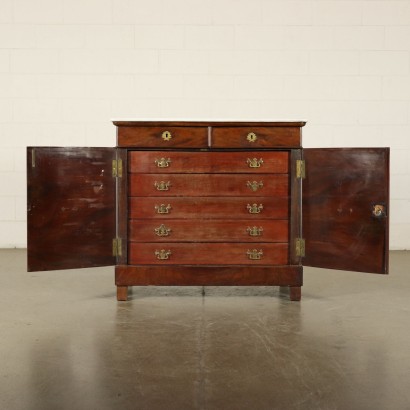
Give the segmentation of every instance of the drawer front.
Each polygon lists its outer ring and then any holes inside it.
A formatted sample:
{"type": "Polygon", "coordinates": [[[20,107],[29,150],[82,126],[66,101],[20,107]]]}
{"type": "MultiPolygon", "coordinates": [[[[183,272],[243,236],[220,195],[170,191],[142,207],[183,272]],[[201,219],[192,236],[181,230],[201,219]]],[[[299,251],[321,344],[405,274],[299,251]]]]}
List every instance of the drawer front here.
{"type": "Polygon", "coordinates": [[[256,221],[259,219],[288,219],[289,210],[288,197],[261,197],[257,198],[249,197],[235,197],[225,198],[215,197],[201,198],[190,197],[186,198],[174,197],[153,198],[149,197],[132,197],[129,202],[129,217],[133,219],[154,218],[161,220],[174,219],[205,219],[209,218],[220,219],[232,219],[236,218],[241,219],[251,219],[256,221]]]}
{"type": "Polygon", "coordinates": [[[125,126],[118,128],[118,146],[120,147],[165,148],[204,148],[208,147],[208,127],[157,127],[153,126],[147,127],[129,127],[125,126]]]}
{"type": "Polygon", "coordinates": [[[236,221],[238,220],[208,220],[200,219],[195,221],[189,220],[179,220],[171,219],[164,222],[156,220],[139,220],[134,219],[130,221],[129,241],[134,242],[231,242],[288,242],[288,226],[289,222],[286,220],[259,220],[251,219],[236,221]]]}
{"type": "Polygon", "coordinates": [[[151,243],[129,243],[129,264],[135,264],[150,265],[154,264],[175,265],[181,264],[196,265],[284,265],[288,263],[288,243],[260,243],[256,244],[242,243],[229,244],[225,243],[163,243],[159,244],[151,243]]]}
{"type": "Polygon", "coordinates": [[[130,174],[129,180],[130,196],[154,196],[158,197],[169,196],[239,196],[243,195],[256,197],[269,195],[276,196],[288,196],[288,175],[284,174],[274,174],[276,175],[264,174],[251,175],[243,174],[189,174],[130,174]]]}
{"type": "Polygon", "coordinates": [[[214,127],[212,130],[211,146],[215,148],[295,148],[299,148],[301,144],[301,132],[299,127],[214,127]]]}
{"type": "Polygon", "coordinates": [[[177,152],[155,151],[131,151],[129,154],[129,172],[134,173],[280,173],[284,174],[289,172],[289,154],[287,151],[275,152],[257,151],[247,152],[177,152]]]}

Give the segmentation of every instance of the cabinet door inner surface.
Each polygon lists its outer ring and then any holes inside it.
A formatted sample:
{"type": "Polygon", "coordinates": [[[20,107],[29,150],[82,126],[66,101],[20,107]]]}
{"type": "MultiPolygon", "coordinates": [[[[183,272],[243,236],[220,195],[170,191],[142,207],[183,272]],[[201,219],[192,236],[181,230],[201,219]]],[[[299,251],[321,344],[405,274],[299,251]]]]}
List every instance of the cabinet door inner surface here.
{"type": "Polygon", "coordinates": [[[27,151],[28,207],[27,216],[28,238],[28,270],[32,271],[65,269],[115,265],[115,259],[112,255],[113,240],[116,230],[116,184],[112,174],[112,162],[116,151],[112,148],[68,148],[30,147],[27,151]]]}
{"type": "Polygon", "coordinates": [[[302,218],[302,227],[306,254],[302,265],[326,268],[377,273],[388,273],[389,163],[389,148],[344,148],[330,149],[304,149],[303,154],[306,166],[306,177],[303,181],[302,218]]]}

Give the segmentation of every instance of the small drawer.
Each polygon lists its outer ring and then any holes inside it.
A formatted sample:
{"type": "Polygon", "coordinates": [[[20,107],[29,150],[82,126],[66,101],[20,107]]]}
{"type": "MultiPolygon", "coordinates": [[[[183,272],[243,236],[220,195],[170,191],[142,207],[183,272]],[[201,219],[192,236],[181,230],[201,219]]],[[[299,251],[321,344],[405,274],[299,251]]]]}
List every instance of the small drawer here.
{"type": "Polygon", "coordinates": [[[152,126],[124,126],[118,127],[118,147],[124,147],[159,148],[204,148],[208,147],[208,127],[168,127],[165,125],[160,127],[152,126]]]}
{"type": "Polygon", "coordinates": [[[281,127],[213,127],[212,130],[211,146],[214,148],[299,148],[301,145],[301,131],[300,127],[281,127]]]}
{"type": "Polygon", "coordinates": [[[159,264],[170,265],[177,265],[181,264],[190,265],[286,265],[288,262],[288,243],[260,243],[256,244],[242,243],[229,244],[225,243],[168,243],[129,243],[129,264],[155,265],[159,264]]]}
{"type": "Polygon", "coordinates": [[[199,219],[196,221],[185,219],[170,219],[166,221],[160,221],[151,219],[143,220],[132,219],[129,223],[129,240],[132,242],[288,242],[288,220],[262,220],[258,221],[250,219],[239,220],[213,220],[199,219]]]}
{"type": "Polygon", "coordinates": [[[232,197],[228,198],[212,197],[166,197],[158,198],[146,197],[132,197],[129,202],[129,217],[133,219],[153,218],[161,220],[176,219],[205,219],[209,218],[216,219],[251,219],[256,221],[262,219],[287,219],[289,214],[289,208],[288,197],[260,197],[256,198],[248,197],[232,197]]]}
{"type": "Polygon", "coordinates": [[[240,196],[244,195],[257,197],[270,195],[275,196],[286,196],[289,194],[288,189],[288,174],[254,174],[250,175],[246,174],[143,174],[130,174],[129,181],[129,192],[130,196],[153,196],[157,197],[168,196],[240,196]]]}
{"type": "Polygon", "coordinates": [[[289,169],[289,151],[279,151],[275,152],[269,151],[235,152],[183,152],[161,151],[131,151],[129,154],[129,172],[134,173],[244,173],[288,173],[289,169]]]}

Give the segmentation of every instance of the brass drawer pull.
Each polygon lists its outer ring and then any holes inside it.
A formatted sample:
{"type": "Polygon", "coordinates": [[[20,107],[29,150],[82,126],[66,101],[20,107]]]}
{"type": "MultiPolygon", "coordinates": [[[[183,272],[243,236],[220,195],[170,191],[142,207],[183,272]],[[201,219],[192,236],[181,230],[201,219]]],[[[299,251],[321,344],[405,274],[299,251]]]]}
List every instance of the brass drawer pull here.
{"type": "Polygon", "coordinates": [[[256,158],[248,158],[246,162],[247,162],[249,168],[260,168],[263,163],[263,159],[261,157],[259,160],[256,158]]]}
{"type": "Polygon", "coordinates": [[[170,141],[172,139],[172,135],[170,131],[164,131],[161,136],[164,141],[170,141]]]}
{"type": "Polygon", "coordinates": [[[248,259],[253,260],[258,260],[262,259],[263,253],[263,251],[261,250],[254,249],[250,250],[248,249],[246,253],[248,257],[248,259]]]}
{"type": "Polygon", "coordinates": [[[261,180],[260,182],[254,181],[248,181],[247,183],[247,187],[249,187],[252,191],[256,192],[259,189],[263,187],[263,183],[261,180]]]}
{"type": "Polygon", "coordinates": [[[247,204],[247,208],[249,213],[252,214],[259,214],[263,208],[263,206],[261,203],[259,206],[255,203],[251,205],[249,204],[247,204]]]}
{"type": "Polygon", "coordinates": [[[254,226],[252,227],[247,227],[247,229],[246,231],[250,234],[248,235],[254,237],[258,236],[261,236],[263,231],[263,228],[261,227],[254,226]]]}
{"type": "Polygon", "coordinates": [[[169,180],[168,182],[162,181],[159,182],[155,181],[154,185],[158,191],[168,191],[171,185],[171,183],[169,180]]]}
{"type": "Polygon", "coordinates": [[[165,168],[170,166],[171,160],[170,158],[162,158],[158,159],[155,159],[155,163],[158,168],[165,168]]]}
{"type": "Polygon", "coordinates": [[[160,249],[162,250],[155,250],[155,256],[160,260],[166,260],[170,258],[168,257],[172,254],[170,250],[160,249]]]}
{"type": "Polygon", "coordinates": [[[246,136],[247,141],[251,142],[255,142],[257,139],[257,135],[255,133],[251,132],[247,135],[247,138],[246,136]]]}
{"type": "Polygon", "coordinates": [[[156,213],[161,214],[169,214],[170,212],[171,206],[170,204],[166,205],[164,204],[160,204],[162,205],[155,205],[155,207],[156,213]]]}
{"type": "Polygon", "coordinates": [[[155,234],[160,237],[170,236],[171,229],[166,227],[164,224],[161,224],[158,228],[154,228],[155,234]]]}

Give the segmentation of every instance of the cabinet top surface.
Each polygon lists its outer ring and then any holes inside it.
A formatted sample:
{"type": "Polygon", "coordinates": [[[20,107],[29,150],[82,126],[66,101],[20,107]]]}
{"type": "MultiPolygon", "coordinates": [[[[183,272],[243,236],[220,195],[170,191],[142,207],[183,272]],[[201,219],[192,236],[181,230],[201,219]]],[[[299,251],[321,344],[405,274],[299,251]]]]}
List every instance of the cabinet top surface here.
{"type": "Polygon", "coordinates": [[[302,127],[306,124],[306,120],[291,120],[287,119],[277,120],[269,119],[271,120],[250,120],[244,119],[240,120],[234,119],[176,119],[175,118],[169,119],[165,118],[129,119],[125,118],[117,119],[112,119],[112,121],[115,126],[137,126],[141,125],[148,126],[154,126],[164,124],[178,126],[253,126],[277,126],[302,127]]]}

